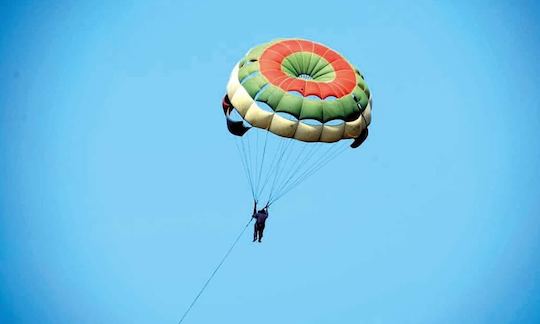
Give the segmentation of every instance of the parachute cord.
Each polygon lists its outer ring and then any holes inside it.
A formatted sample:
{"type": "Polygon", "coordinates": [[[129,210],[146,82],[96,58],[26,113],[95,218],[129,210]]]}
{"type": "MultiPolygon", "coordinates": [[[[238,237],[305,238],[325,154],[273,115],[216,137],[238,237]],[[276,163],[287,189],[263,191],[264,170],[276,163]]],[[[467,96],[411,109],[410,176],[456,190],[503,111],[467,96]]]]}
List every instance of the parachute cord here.
{"type": "Polygon", "coordinates": [[[274,159],[272,163],[271,167],[268,173],[267,174],[266,180],[261,190],[264,191],[266,185],[270,183],[270,179],[272,178],[272,174],[277,171],[278,162],[283,153],[285,149],[285,144],[288,143],[284,140],[280,141],[279,142],[279,147],[276,154],[274,154],[274,159]]]}
{"type": "Polygon", "coordinates": [[[288,187],[283,190],[274,200],[270,202],[272,204],[278,200],[301,183],[308,178],[314,173],[341,154],[348,148],[345,146],[340,149],[332,148],[325,152],[322,158],[316,163],[311,167],[303,172],[300,176],[295,179],[295,181],[288,185],[288,187]]]}
{"type": "Polygon", "coordinates": [[[249,134],[246,134],[249,136],[242,137],[242,139],[246,138],[247,146],[247,157],[249,161],[248,164],[248,168],[250,175],[252,190],[254,198],[257,199],[256,195],[254,192],[255,184],[253,163],[251,147],[251,137],[253,137],[249,134]]]}
{"type": "MultiPolygon", "coordinates": [[[[298,156],[297,161],[300,161],[295,169],[292,169],[292,171],[286,179],[287,179],[280,187],[276,192],[277,192],[276,196],[279,196],[282,191],[287,187],[289,183],[296,181],[295,176],[298,176],[298,173],[301,173],[302,168],[306,166],[313,158],[316,154],[315,153],[319,151],[322,146],[316,144],[320,144],[322,143],[313,144],[313,145],[310,149],[307,154],[302,157],[302,151],[298,156]]],[[[317,161],[315,158],[315,164],[317,161]]]]}
{"type": "MultiPolygon", "coordinates": [[[[240,146],[239,146],[237,141],[240,141],[240,139],[236,141],[235,142],[236,146],[238,151],[241,158],[241,162],[246,176],[248,179],[251,188],[251,182],[247,168],[245,161],[245,157],[242,151],[241,149],[240,151],[240,146]]],[[[254,194],[252,190],[252,195],[254,199],[254,194]]]]}
{"type": "Polygon", "coordinates": [[[257,195],[258,181],[258,174],[259,166],[258,162],[259,158],[259,131],[256,132],[256,139],[254,135],[255,144],[255,148],[254,169],[254,178],[253,176],[254,182],[254,191],[257,195]]]}
{"type": "Polygon", "coordinates": [[[283,168],[281,168],[281,161],[282,163],[284,157],[286,156],[290,156],[292,152],[288,150],[288,149],[292,142],[292,138],[289,138],[285,145],[285,148],[280,156],[276,166],[276,171],[272,184],[271,188],[269,192],[269,196],[268,201],[271,201],[274,194],[274,189],[276,185],[277,180],[280,178],[283,172],[283,168]]]}
{"type": "Polygon", "coordinates": [[[253,183],[251,178],[251,174],[247,165],[247,161],[243,138],[237,140],[240,141],[242,145],[242,149],[240,151],[240,146],[239,146],[237,141],[236,140],[235,142],[237,149],[239,152],[241,156],[242,164],[244,166],[244,170],[248,179],[253,199],[255,200],[256,199],[254,190],[253,189],[253,183]]]}
{"type": "Polygon", "coordinates": [[[188,314],[199,298],[205,290],[212,279],[228,257],[251,222],[253,218],[250,218],[249,222],[246,224],[238,235],[235,240],[221,260],[202,287],[189,306],[177,324],[181,324],[188,314]]]}
{"type": "MultiPolygon", "coordinates": [[[[291,160],[293,161],[288,169],[284,174],[284,179],[285,179],[284,183],[287,183],[290,179],[294,177],[296,171],[300,168],[301,168],[305,159],[310,157],[311,154],[302,155],[308,145],[302,145],[300,150],[298,151],[297,156],[293,159],[291,160]]],[[[281,188],[283,187],[283,183],[277,188],[276,192],[279,193],[281,188]]]]}
{"type": "Polygon", "coordinates": [[[285,146],[288,142],[285,140],[283,140],[278,142],[279,147],[276,154],[274,154],[274,158],[267,171],[263,185],[260,189],[260,194],[262,195],[268,184],[269,185],[273,176],[272,178],[272,173],[276,172],[277,173],[279,165],[279,162],[285,152],[286,146],[285,146]]]}
{"type": "MultiPolygon", "coordinates": [[[[279,186],[275,187],[273,185],[272,187],[268,201],[268,202],[272,202],[273,199],[280,194],[281,189],[277,189],[282,187],[283,183],[288,182],[288,178],[286,177],[282,180],[283,171],[287,170],[287,174],[291,172],[292,170],[294,174],[293,166],[294,168],[294,161],[291,167],[287,167],[286,163],[281,169],[283,170],[278,170],[278,174],[277,179],[280,181],[275,181],[274,183],[279,186]]],[[[300,155],[293,160],[297,162],[300,160],[301,156],[300,155]]],[[[289,159],[292,155],[290,153],[288,157],[289,159]]],[[[306,145],[302,147],[305,149],[306,145]]],[[[300,151],[301,154],[304,151],[300,151]]]]}
{"type": "Polygon", "coordinates": [[[324,154],[325,156],[317,163],[315,165],[304,172],[293,182],[289,184],[287,188],[284,188],[282,192],[279,194],[266,205],[270,206],[271,205],[280,199],[286,194],[296,187],[305,180],[328,163],[340,155],[347,150],[348,146],[344,146],[337,149],[331,149],[324,154]]]}
{"type": "Polygon", "coordinates": [[[259,192],[261,180],[261,177],[263,170],[264,163],[265,159],[266,151],[268,136],[269,131],[267,129],[265,136],[265,138],[263,150],[262,157],[260,165],[259,174],[257,182],[257,187],[255,191],[257,196],[258,198],[260,194],[259,192]]]}
{"type": "Polygon", "coordinates": [[[328,163],[336,157],[342,154],[347,148],[348,147],[344,147],[340,151],[336,153],[335,157],[329,157],[324,161],[319,162],[319,163],[316,167],[312,168],[307,172],[302,175],[285,190],[278,196],[269,203],[269,205],[270,205],[282,198],[282,197],[293,189],[295,188],[301,183],[328,163]]]}

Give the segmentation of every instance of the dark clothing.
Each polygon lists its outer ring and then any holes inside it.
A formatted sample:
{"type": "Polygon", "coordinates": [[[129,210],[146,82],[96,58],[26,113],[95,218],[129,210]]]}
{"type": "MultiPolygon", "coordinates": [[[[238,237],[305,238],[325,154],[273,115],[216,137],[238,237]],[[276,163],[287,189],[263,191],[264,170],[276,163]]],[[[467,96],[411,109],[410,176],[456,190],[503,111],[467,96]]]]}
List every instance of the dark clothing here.
{"type": "Polygon", "coordinates": [[[259,223],[255,223],[254,226],[254,235],[253,242],[257,241],[257,239],[260,243],[262,239],[265,226],[265,224],[264,223],[260,224],[259,223]]]}
{"type": "Polygon", "coordinates": [[[266,219],[268,218],[268,214],[263,212],[260,212],[260,211],[253,215],[254,216],[252,217],[256,219],[256,223],[258,224],[262,224],[264,227],[266,219]]]}
{"type": "Polygon", "coordinates": [[[256,213],[251,216],[256,219],[256,221],[254,225],[254,236],[253,240],[254,242],[258,240],[260,243],[263,236],[263,232],[265,227],[265,222],[268,217],[268,214],[264,212],[260,211],[256,213]]]}

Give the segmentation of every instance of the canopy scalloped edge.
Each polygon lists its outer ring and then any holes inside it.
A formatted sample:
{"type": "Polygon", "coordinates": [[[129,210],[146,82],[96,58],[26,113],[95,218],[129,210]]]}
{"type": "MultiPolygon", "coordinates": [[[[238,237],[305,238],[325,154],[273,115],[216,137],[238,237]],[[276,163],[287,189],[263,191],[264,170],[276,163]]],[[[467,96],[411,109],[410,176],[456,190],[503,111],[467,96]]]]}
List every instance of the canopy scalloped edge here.
{"type": "Polygon", "coordinates": [[[238,76],[239,66],[237,63],[232,72],[227,87],[227,95],[232,105],[244,119],[251,125],[258,128],[265,129],[279,136],[291,138],[306,142],[336,142],[342,139],[349,139],[358,138],[371,122],[371,96],[369,97],[367,106],[362,113],[360,113],[356,119],[351,121],[345,121],[339,125],[310,125],[301,120],[292,121],[276,114],[276,112],[269,112],[262,109],[241,84],[238,76]]]}

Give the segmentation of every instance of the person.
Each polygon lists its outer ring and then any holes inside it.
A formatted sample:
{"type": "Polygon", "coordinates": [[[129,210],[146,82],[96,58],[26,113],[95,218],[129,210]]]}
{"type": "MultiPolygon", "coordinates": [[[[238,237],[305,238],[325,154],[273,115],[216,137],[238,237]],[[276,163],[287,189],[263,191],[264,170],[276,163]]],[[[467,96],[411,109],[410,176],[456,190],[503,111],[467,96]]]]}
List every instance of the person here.
{"type": "Polygon", "coordinates": [[[265,222],[268,217],[268,205],[261,209],[257,212],[257,202],[255,202],[254,205],[253,213],[252,218],[255,218],[256,220],[254,227],[253,242],[257,241],[261,242],[263,236],[263,232],[265,227],[265,222]]]}

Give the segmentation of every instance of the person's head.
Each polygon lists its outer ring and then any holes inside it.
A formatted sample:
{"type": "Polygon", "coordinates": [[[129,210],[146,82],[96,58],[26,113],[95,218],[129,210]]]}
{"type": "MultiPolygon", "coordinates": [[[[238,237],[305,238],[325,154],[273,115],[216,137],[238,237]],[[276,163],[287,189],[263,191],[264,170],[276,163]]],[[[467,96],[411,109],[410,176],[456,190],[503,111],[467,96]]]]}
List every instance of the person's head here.
{"type": "Polygon", "coordinates": [[[262,208],[264,209],[260,209],[259,212],[260,213],[266,214],[266,209],[262,208]]]}

